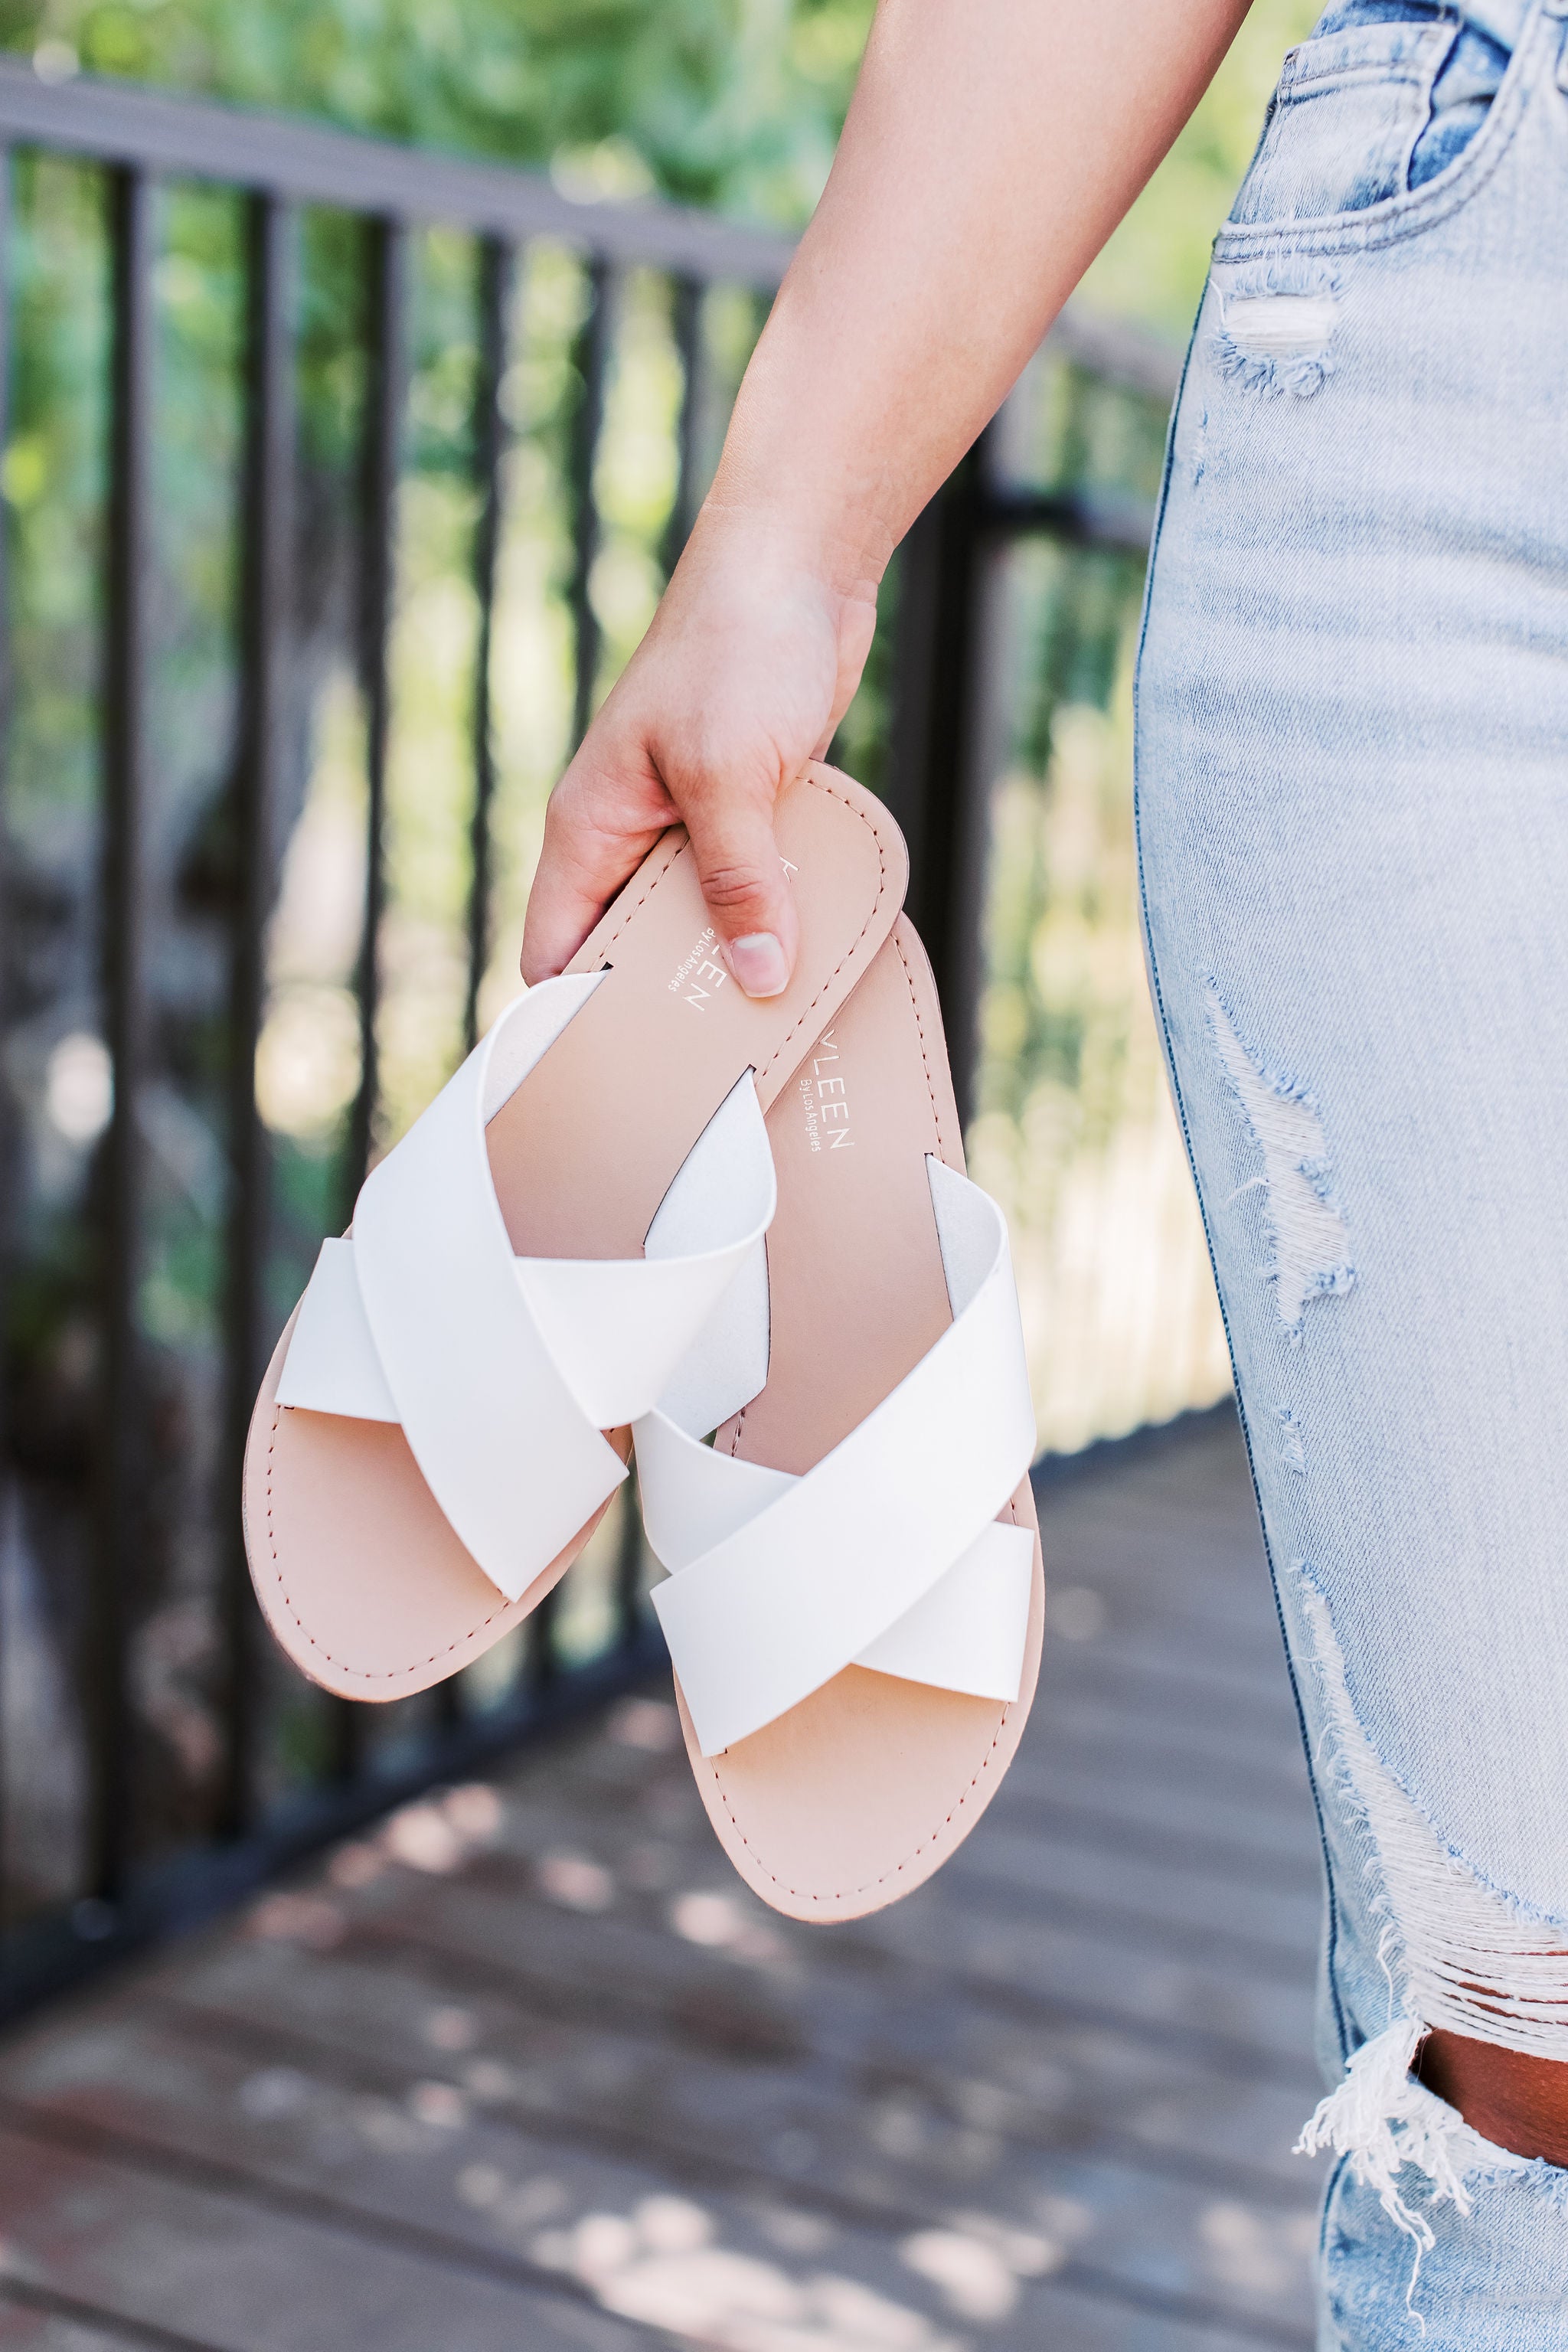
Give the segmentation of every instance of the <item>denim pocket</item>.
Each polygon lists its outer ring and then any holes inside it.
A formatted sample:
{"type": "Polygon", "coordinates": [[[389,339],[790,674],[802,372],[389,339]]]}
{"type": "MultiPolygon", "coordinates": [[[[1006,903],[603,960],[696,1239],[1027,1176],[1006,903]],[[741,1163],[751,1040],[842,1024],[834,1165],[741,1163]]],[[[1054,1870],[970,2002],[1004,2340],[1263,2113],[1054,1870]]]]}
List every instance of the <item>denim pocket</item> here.
{"type": "Polygon", "coordinates": [[[1449,20],[1363,22],[1315,37],[1288,53],[1254,162],[1229,218],[1237,226],[1317,222],[1363,210],[1410,189],[1412,156],[1433,118],[1433,88],[1458,37],[1458,25],[1449,20]]]}

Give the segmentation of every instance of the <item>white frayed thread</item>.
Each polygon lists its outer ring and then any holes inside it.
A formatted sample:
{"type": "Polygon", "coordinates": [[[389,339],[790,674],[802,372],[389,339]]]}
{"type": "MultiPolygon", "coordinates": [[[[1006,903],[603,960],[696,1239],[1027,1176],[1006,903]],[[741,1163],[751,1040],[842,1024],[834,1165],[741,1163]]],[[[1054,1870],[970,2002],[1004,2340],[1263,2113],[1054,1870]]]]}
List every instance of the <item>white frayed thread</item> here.
{"type": "Polygon", "coordinates": [[[1286,1467],[1299,1476],[1307,1475],[1307,1464],[1303,1426],[1299,1416],[1289,1405],[1280,1404],[1274,1407],[1274,1417],[1279,1430],[1279,1452],[1286,1467]]]}
{"type": "Polygon", "coordinates": [[[1468,2181],[1530,2172],[1527,2160],[1489,2144],[1411,2073],[1421,2041],[1436,2026],[1531,2054],[1568,2057],[1568,1947],[1540,1923],[1530,1920],[1451,1853],[1375,1752],[1351,1705],[1342,1654],[1327,1602],[1305,1562],[1295,1564],[1312,1662],[1324,1697],[1325,1725],[1318,1759],[1336,1783],[1345,1811],[1367,1832],[1367,1899],[1373,1916],[1383,1919],[1376,1956],[1389,1987],[1392,2022],[1352,2056],[1343,2081],[1321,2102],[1296,2145],[1304,2155],[1330,2147],[1342,2156],[1416,2249],[1405,2303],[1422,2335],[1426,2325],[1414,2302],[1422,2260],[1436,2241],[1429,2221],[1400,2196],[1396,2176],[1409,2164],[1431,2182],[1430,2206],[1449,2200],[1461,2217],[1473,2210],[1468,2181]]]}
{"type": "Polygon", "coordinates": [[[1320,352],[1331,336],[1339,316],[1339,300],[1330,294],[1302,295],[1266,294],[1237,297],[1222,300],[1222,320],[1228,336],[1242,350],[1260,357],[1289,359],[1320,352]]]}
{"type": "Polygon", "coordinates": [[[1432,2204],[1448,2200],[1463,2216],[1473,2209],[1458,2158],[1475,2137],[1458,2114],[1416,2080],[1410,2070],[1428,2027],[1418,2019],[1401,2017],[1363,2045],[1350,2059],[1343,2081],[1321,2101],[1296,2144],[1296,2152],[1310,2157],[1327,2148],[1348,2158],[1356,2179],[1376,2193],[1384,2211],[1424,2253],[1436,2241],[1426,2215],[1413,2211],[1398,2193],[1397,2176],[1405,2164],[1413,2165],[1433,2183],[1432,2204]]]}
{"type": "Polygon", "coordinates": [[[1427,2214],[1413,2210],[1400,2194],[1396,2180],[1405,2165],[1412,2165],[1432,2183],[1429,2207],[1448,2200],[1462,2218],[1474,2209],[1464,2173],[1488,2147],[1460,2116],[1416,2080],[1411,2070],[1427,2028],[1419,2019],[1401,2017],[1359,2049],[1349,2061],[1344,2080],[1320,2103],[1296,2143],[1296,2153],[1312,2157],[1327,2148],[1346,2158],[1355,2180],[1374,2192],[1389,2219],[1413,2242],[1415,2252],[1405,2295],[1406,2310],[1423,2335],[1426,2324],[1414,2301],[1423,2258],[1436,2243],[1427,2214]]]}
{"type": "Polygon", "coordinates": [[[1288,1074],[1268,1070],[1247,1049],[1216,986],[1211,981],[1206,993],[1217,1054],[1264,1159],[1263,1175],[1237,1189],[1239,1193],[1258,1184],[1264,1192],[1272,1255],[1264,1277],[1274,1284],[1278,1310],[1293,1345],[1300,1344],[1305,1306],[1310,1298],[1347,1293],[1355,1284],[1347,1224],[1333,1188],[1322,1121],[1313,1097],[1288,1074]]]}
{"type": "Polygon", "coordinates": [[[1317,394],[1335,369],[1331,346],[1341,313],[1340,284],[1331,272],[1300,272],[1279,264],[1244,271],[1228,286],[1219,290],[1219,319],[1212,340],[1220,372],[1247,390],[1273,396],[1288,394],[1305,399],[1317,394]]]}
{"type": "Polygon", "coordinates": [[[1428,2329],[1414,2301],[1423,2259],[1437,2242],[1431,2223],[1399,2194],[1399,2172],[1409,2163],[1433,2185],[1427,2206],[1448,2202],[1461,2217],[1471,2210],[1471,2183],[1526,2177],[1550,2202],[1568,2194],[1562,2173],[1488,2141],[1411,2072],[1423,2039],[1439,2024],[1472,2040],[1548,2058],[1568,2058],[1568,1942],[1528,1916],[1451,1853],[1367,1738],[1352,1702],[1332,1612],[1309,1566],[1295,1564],[1311,1663],[1324,1698],[1319,1762],[1334,1782],[1345,1813],[1365,1832],[1367,1910],[1384,1924],[1377,1935],[1377,1962],[1387,1979],[1392,2022],[1359,2049],[1294,2146],[1305,2158],[1332,2147],[1415,2249],[1405,2305],[1423,2336],[1428,2329]]]}
{"type": "Polygon", "coordinates": [[[1313,1666],[1322,1693],[1325,1722],[1319,1759],[1337,1785],[1344,1811],[1364,1828],[1373,1850],[1366,1871],[1369,1909],[1385,1921],[1377,1952],[1391,1988],[1391,2010],[1529,2055],[1568,2061],[1568,1937],[1486,1883],[1442,1842],[1436,1829],[1384,1764],[1359,1723],[1349,1695],[1343,1657],[1326,1598],[1306,1563],[1296,1562],[1295,1570],[1313,1666]]]}

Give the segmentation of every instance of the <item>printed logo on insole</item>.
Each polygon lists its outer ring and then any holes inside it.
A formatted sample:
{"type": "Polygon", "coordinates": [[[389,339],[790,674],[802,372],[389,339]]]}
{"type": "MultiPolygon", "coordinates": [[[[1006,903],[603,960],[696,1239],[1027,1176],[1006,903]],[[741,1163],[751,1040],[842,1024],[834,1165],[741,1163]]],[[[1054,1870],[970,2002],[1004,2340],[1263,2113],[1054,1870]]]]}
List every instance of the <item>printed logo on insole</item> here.
{"type": "Polygon", "coordinates": [[[708,1005],[731,976],[716,957],[717,936],[712,925],[703,929],[693,947],[668,982],[668,989],[700,1012],[708,1005]]]}
{"type": "Polygon", "coordinates": [[[814,1153],[854,1149],[850,1105],[833,1028],[821,1036],[811,1062],[804,1068],[796,1085],[805,1118],[809,1148],[814,1153]]]}

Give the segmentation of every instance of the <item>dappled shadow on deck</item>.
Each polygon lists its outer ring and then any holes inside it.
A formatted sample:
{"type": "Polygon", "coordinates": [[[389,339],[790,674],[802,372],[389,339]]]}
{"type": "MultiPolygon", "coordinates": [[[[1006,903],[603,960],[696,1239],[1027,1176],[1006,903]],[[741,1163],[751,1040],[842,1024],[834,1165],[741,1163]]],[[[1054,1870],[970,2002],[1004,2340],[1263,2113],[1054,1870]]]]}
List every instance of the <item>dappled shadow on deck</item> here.
{"type": "Polygon", "coordinates": [[[1021,1759],[979,1830],[931,1886],[870,1921],[824,1930],[774,1919],[737,1885],[709,1832],[661,1690],[479,1788],[414,1808],[247,1915],[0,2046],[0,2344],[88,2352],[130,2344],[212,2352],[605,2352],[683,2344],[742,2352],[1196,2352],[1311,2344],[1308,2273],[1317,2178],[1289,2147],[1318,2089],[1308,2053],[1318,1892],[1315,1832],[1238,1440],[1230,1423],[1212,1420],[1058,1482],[1042,1497],[1058,1635],[1021,1759]]]}

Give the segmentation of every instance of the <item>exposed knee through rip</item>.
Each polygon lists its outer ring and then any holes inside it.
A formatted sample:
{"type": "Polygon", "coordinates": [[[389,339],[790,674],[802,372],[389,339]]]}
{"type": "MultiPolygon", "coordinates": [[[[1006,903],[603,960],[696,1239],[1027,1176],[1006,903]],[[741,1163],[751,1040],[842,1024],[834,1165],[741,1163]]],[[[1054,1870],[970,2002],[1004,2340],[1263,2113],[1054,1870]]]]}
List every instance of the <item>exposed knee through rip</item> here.
{"type": "Polygon", "coordinates": [[[1415,2068],[1421,2081],[1486,2139],[1514,2154],[1541,2160],[1563,2171],[1563,2190],[1568,2196],[1568,2063],[1504,2047],[1489,2040],[1436,2027],[1424,2039],[1415,2068]]]}

